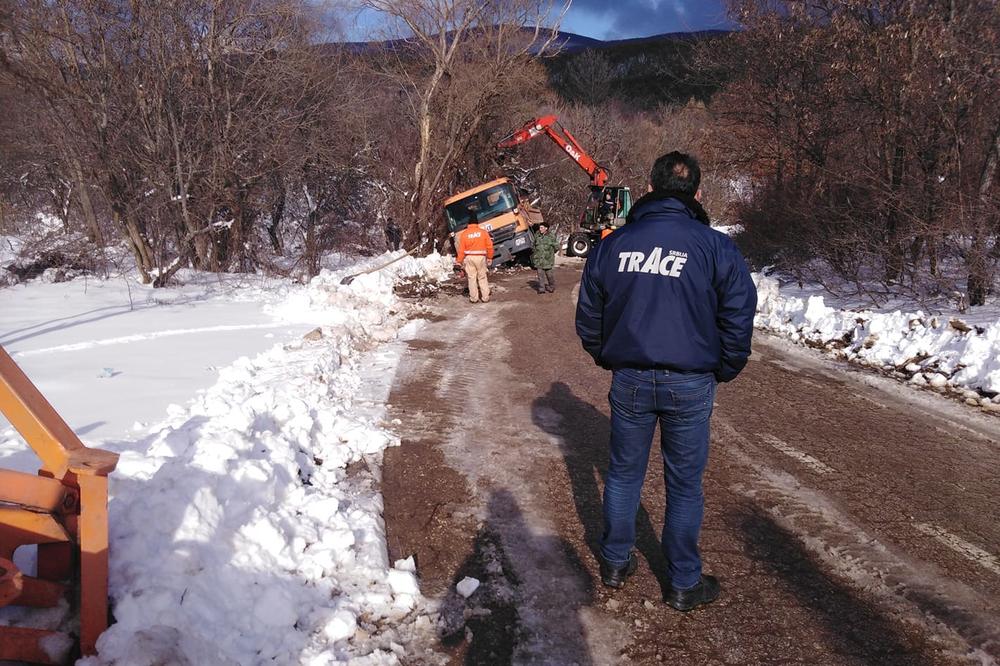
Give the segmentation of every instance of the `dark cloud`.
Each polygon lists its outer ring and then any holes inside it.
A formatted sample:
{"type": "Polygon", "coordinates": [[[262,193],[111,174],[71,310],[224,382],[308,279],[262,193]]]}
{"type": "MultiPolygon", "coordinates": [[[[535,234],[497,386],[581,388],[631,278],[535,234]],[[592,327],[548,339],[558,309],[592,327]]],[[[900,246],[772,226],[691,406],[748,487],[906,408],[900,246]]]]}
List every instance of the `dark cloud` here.
{"type": "Polygon", "coordinates": [[[595,36],[612,39],[646,36],[670,32],[682,32],[732,27],[726,18],[724,0],[573,0],[570,15],[588,16],[587,24],[595,36]],[[603,17],[602,21],[594,21],[603,17]]]}

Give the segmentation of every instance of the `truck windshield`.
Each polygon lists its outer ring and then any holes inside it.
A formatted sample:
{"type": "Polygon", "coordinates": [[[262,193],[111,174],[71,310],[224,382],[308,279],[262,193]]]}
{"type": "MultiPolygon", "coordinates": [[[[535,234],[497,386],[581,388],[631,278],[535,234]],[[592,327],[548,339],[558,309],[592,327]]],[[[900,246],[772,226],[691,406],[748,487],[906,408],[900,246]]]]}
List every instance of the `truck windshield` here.
{"type": "Polygon", "coordinates": [[[446,216],[450,232],[466,227],[468,223],[470,210],[475,212],[480,223],[510,211],[517,206],[517,198],[511,185],[504,183],[464,198],[451,204],[446,207],[446,216]]]}

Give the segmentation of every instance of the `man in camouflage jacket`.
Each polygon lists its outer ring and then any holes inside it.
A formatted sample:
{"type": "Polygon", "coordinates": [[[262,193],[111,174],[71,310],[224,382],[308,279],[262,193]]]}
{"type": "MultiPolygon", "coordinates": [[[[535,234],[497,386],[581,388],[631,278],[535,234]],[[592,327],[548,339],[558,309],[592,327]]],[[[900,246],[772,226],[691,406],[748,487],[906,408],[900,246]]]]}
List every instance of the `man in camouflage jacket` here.
{"type": "Polygon", "coordinates": [[[549,230],[548,226],[543,222],[539,226],[534,238],[534,245],[531,257],[532,264],[536,268],[538,277],[538,293],[554,292],[555,286],[552,272],[555,261],[555,255],[559,249],[557,239],[549,230]]]}

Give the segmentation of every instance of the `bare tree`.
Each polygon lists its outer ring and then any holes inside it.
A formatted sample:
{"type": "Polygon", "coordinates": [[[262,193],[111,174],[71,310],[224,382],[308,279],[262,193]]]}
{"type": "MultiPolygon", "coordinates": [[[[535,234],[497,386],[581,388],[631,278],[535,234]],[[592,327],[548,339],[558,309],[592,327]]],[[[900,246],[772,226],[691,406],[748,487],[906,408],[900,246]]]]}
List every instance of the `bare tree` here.
{"type": "Polygon", "coordinates": [[[569,3],[557,5],[555,0],[363,0],[362,4],[387,16],[403,36],[403,42],[389,42],[386,57],[391,66],[383,70],[399,84],[404,100],[403,110],[416,130],[417,157],[411,173],[408,198],[411,218],[406,230],[410,245],[427,243],[440,235],[434,210],[450,172],[479,131],[492,106],[505,103],[505,93],[516,94],[515,82],[520,67],[552,50],[559,22],[569,3]]]}
{"type": "Polygon", "coordinates": [[[738,173],[747,174],[755,184],[755,197],[746,210],[750,242],[756,236],[763,261],[821,258],[852,282],[881,278],[889,290],[924,273],[938,274],[938,253],[946,241],[965,263],[970,304],[982,304],[995,278],[997,229],[995,136],[1000,122],[1000,55],[994,46],[1000,36],[1000,16],[993,1],[963,0],[942,3],[925,0],[823,0],[819,2],[744,0],[733,4],[734,14],[747,28],[730,38],[730,49],[720,51],[726,67],[737,74],[712,106],[721,126],[715,151],[738,173]],[[928,270],[918,266],[926,258],[928,270]]]}
{"type": "Polygon", "coordinates": [[[326,116],[347,93],[338,89],[340,53],[317,46],[315,8],[305,0],[228,0],[208,4],[171,0],[151,4],[71,0],[54,5],[40,0],[7,2],[0,24],[0,81],[15,85],[39,112],[33,127],[55,149],[64,179],[94,238],[98,237],[96,197],[108,207],[115,226],[132,251],[142,278],[162,285],[177,269],[188,265],[207,270],[249,270],[258,265],[260,241],[275,246],[289,180],[301,177],[303,163],[321,150],[332,126],[326,116]]]}

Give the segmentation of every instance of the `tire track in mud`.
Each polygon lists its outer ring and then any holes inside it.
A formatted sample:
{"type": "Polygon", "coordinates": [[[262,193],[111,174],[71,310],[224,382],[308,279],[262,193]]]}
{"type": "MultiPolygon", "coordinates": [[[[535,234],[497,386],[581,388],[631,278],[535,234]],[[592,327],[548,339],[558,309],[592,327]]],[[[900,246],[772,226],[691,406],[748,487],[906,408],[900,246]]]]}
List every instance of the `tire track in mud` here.
{"type": "MultiPolygon", "coordinates": [[[[836,468],[836,473],[819,475],[791,459],[775,459],[770,465],[792,474],[849,509],[858,524],[864,525],[878,538],[898,543],[910,556],[934,564],[959,581],[997,600],[989,606],[992,612],[1000,615],[1000,577],[989,565],[995,560],[970,557],[969,552],[1000,553],[1000,522],[987,516],[1000,515],[1000,421],[979,415],[949,401],[900,388],[886,380],[875,378],[882,392],[860,384],[851,372],[827,379],[829,388],[824,394],[804,394],[785,388],[801,375],[821,382],[838,369],[789,349],[778,341],[763,339],[758,347],[767,354],[761,369],[773,368],[772,356],[779,352],[798,365],[796,374],[780,368],[751,374],[747,379],[750,391],[771,397],[777,417],[763,421],[753,414],[759,403],[735,403],[727,416],[733,428],[742,423],[743,434],[757,433],[758,438],[776,438],[794,445],[804,453],[836,468]],[[794,420],[780,411],[808,414],[810,409],[817,413],[794,420]],[[973,550],[957,548],[958,543],[967,543],[973,550]]],[[[861,375],[866,384],[873,378],[861,375]]]]}
{"type": "MultiPolygon", "coordinates": [[[[949,543],[944,551],[933,543],[941,534],[929,536],[931,520],[943,521],[995,547],[998,542],[997,522],[985,517],[997,514],[998,488],[995,469],[1000,431],[995,424],[945,400],[909,392],[886,380],[851,371],[788,345],[783,341],[764,336],[755,342],[755,353],[762,357],[746,375],[744,396],[766,396],[732,402],[715,423],[716,438],[726,442],[725,458],[748,472],[730,488],[748,498],[835,577],[874,599],[882,613],[918,630],[933,641],[937,652],[968,663],[995,664],[1000,652],[1000,601],[995,597],[1000,581],[983,562],[949,543]],[[795,441],[795,455],[767,444],[795,441]],[[821,393],[804,392],[801,385],[825,387],[821,393]],[[768,418],[758,418],[762,405],[768,418]]],[[[959,543],[965,540],[933,526],[959,543]]]]}
{"type": "Polygon", "coordinates": [[[856,522],[837,505],[836,501],[792,475],[759,462],[766,459],[763,451],[721,418],[718,423],[724,438],[740,446],[727,452],[735,461],[753,471],[753,476],[743,483],[736,484],[731,488],[765,509],[779,526],[791,533],[835,574],[874,595],[887,607],[941,642],[945,650],[957,656],[972,658],[986,664],[993,663],[993,656],[1000,648],[1000,617],[981,593],[960,582],[950,579],[936,566],[909,558],[894,546],[878,539],[856,522]]]}
{"type": "Polygon", "coordinates": [[[721,576],[724,593],[715,604],[685,615],[668,610],[660,602],[665,564],[657,540],[665,506],[655,443],[638,519],[639,572],[622,591],[601,588],[596,559],[609,428],[606,399],[610,379],[579,350],[572,323],[576,269],[558,270],[559,292],[539,297],[528,290],[525,273],[503,277],[498,297],[490,305],[470,306],[457,298],[439,298],[430,305],[437,316],[412,343],[390,400],[405,444],[386,453],[386,518],[392,557],[417,553],[423,589],[440,604],[446,634],[441,643],[454,663],[612,664],[617,663],[896,665],[995,664],[1000,578],[917,525],[933,525],[989,554],[998,552],[998,427],[966,418],[961,408],[938,410],[938,402],[899,397],[864,375],[789,348],[764,335],[757,339],[753,361],[738,381],[720,388],[713,425],[712,458],[706,476],[706,516],[701,544],[707,571],[721,576]],[[485,582],[468,601],[454,594],[454,584],[467,574],[485,582]]]}

